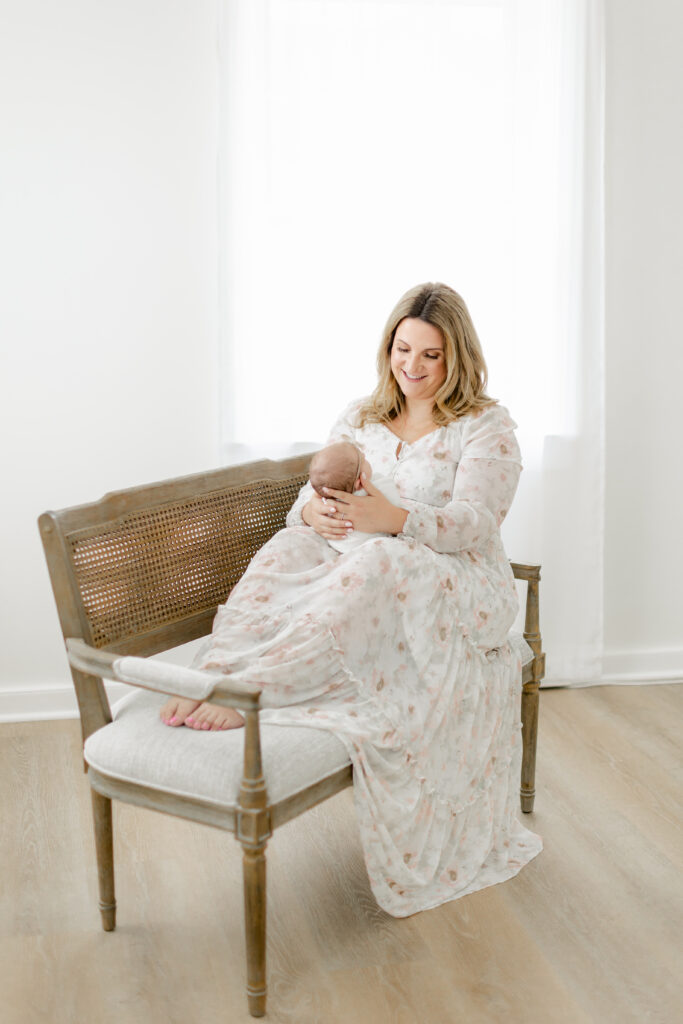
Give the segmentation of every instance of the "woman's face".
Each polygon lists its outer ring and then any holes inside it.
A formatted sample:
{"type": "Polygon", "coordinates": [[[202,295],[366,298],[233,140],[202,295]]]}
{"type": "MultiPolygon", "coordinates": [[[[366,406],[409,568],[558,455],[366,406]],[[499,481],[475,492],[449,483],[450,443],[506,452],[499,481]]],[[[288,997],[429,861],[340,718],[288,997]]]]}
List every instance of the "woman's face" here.
{"type": "Polygon", "coordinates": [[[401,321],[396,329],[390,356],[392,372],[407,400],[433,398],[446,379],[447,372],[445,358],[443,337],[439,329],[433,325],[416,318],[406,318],[401,321]]]}

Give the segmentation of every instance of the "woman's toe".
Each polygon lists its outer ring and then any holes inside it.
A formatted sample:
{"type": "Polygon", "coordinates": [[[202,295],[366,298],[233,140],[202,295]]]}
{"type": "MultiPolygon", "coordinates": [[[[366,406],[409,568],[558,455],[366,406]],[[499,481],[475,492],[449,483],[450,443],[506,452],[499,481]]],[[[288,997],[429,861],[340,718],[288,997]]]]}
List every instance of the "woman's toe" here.
{"type": "Polygon", "coordinates": [[[160,712],[160,716],[164,724],[174,727],[182,726],[186,721],[188,716],[199,706],[199,702],[181,698],[171,698],[162,708],[160,712]]]}
{"type": "Polygon", "coordinates": [[[168,700],[160,710],[160,718],[166,725],[174,724],[176,715],[177,701],[173,700],[174,701],[168,700]]]}
{"type": "Polygon", "coordinates": [[[216,720],[215,728],[221,730],[227,730],[243,726],[244,722],[242,715],[234,709],[230,708],[220,708],[216,720]]]}
{"type": "Polygon", "coordinates": [[[244,720],[237,710],[207,703],[202,705],[194,715],[195,727],[208,731],[221,731],[239,727],[244,724],[244,720]]]}

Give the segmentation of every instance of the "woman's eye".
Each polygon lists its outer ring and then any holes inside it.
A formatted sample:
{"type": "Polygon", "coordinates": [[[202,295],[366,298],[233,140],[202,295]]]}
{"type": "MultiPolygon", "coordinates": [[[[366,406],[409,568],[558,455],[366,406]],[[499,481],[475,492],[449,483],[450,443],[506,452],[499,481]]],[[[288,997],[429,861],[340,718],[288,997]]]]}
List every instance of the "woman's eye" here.
{"type": "Polygon", "coordinates": [[[435,360],[439,358],[438,354],[430,355],[432,354],[426,354],[426,358],[430,359],[435,360]]]}
{"type": "Polygon", "coordinates": [[[398,351],[404,353],[408,351],[408,349],[403,347],[398,346],[398,351]]]}

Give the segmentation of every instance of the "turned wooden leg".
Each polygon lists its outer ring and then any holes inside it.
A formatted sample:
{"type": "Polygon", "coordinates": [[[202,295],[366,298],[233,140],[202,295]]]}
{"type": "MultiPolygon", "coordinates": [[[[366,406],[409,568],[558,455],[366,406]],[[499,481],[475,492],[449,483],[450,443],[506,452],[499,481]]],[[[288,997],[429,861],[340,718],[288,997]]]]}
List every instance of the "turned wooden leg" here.
{"type": "Polygon", "coordinates": [[[539,687],[545,673],[545,656],[542,649],[539,621],[539,598],[540,566],[514,564],[513,569],[516,578],[527,580],[524,638],[532,650],[534,656],[531,668],[532,679],[523,684],[521,713],[523,750],[520,793],[521,809],[525,814],[533,811],[535,792],[535,774],[539,705],[539,687]]]}
{"type": "Polygon", "coordinates": [[[243,875],[247,964],[247,990],[249,1011],[252,1016],[259,1017],[265,1015],[266,1005],[266,874],[265,843],[257,847],[243,847],[243,875]]]}
{"type": "Polygon", "coordinates": [[[522,724],[522,738],[523,748],[520,795],[522,812],[529,813],[533,811],[535,792],[535,774],[539,700],[539,682],[532,682],[524,685],[522,696],[522,706],[521,710],[522,724]]]}
{"type": "Polygon", "coordinates": [[[245,726],[244,767],[238,802],[237,835],[243,847],[243,877],[247,963],[247,990],[249,1011],[252,1016],[262,1017],[266,1009],[266,869],[265,852],[267,840],[271,833],[265,782],[262,770],[258,707],[257,702],[253,709],[245,709],[245,726]]]}
{"type": "Polygon", "coordinates": [[[91,789],[94,828],[98,871],[99,893],[100,897],[99,904],[102,920],[103,930],[108,931],[114,931],[116,921],[116,906],[114,886],[112,814],[111,800],[91,789]]]}

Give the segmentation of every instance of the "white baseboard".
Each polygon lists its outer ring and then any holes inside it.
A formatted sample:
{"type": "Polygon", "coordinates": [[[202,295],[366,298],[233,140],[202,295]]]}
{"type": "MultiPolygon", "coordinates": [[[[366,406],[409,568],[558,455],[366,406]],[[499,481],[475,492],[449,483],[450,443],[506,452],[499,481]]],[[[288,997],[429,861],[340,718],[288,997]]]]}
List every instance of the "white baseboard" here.
{"type": "MultiPolygon", "coordinates": [[[[602,673],[601,678],[577,682],[548,680],[546,686],[586,687],[611,684],[620,685],[632,685],[673,682],[683,682],[683,649],[652,649],[636,651],[610,651],[602,657],[602,673]]],[[[19,687],[0,687],[0,722],[13,722],[73,718],[79,717],[73,685],[60,680],[47,680],[41,684],[19,687]]],[[[189,656],[196,648],[196,641],[174,652],[166,652],[158,657],[183,664],[189,663],[189,656]]],[[[106,682],[105,685],[111,706],[133,689],[121,683],[106,682]]]]}
{"type": "Polygon", "coordinates": [[[611,651],[604,654],[602,660],[602,681],[620,683],[642,683],[683,681],[683,647],[674,649],[653,649],[622,651],[611,651]]]}
{"type": "MultiPolygon", "coordinates": [[[[553,679],[547,681],[548,686],[561,685],[573,688],[579,688],[610,685],[647,685],[683,682],[683,649],[642,649],[627,651],[610,651],[605,653],[601,660],[601,672],[600,676],[583,680],[564,680],[559,683],[553,679]]],[[[542,681],[541,688],[545,685],[542,681]]]]}
{"type": "MultiPolygon", "coordinates": [[[[73,685],[57,681],[47,681],[40,685],[35,684],[23,687],[0,687],[0,723],[57,719],[77,718],[79,714],[73,685]]],[[[133,688],[121,683],[109,682],[105,685],[111,706],[133,688]]]]}
{"type": "MultiPolygon", "coordinates": [[[[73,683],[62,678],[49,680],[18,686],[0,685],[0,723],[5,722],[74,718],[79,716],[73,683]]],[[[152,656],[156,659],[174,664],[189,665],[202,643],[201,638],[152,656]]],[[[135,688],[124,683],[105,681],[105,687],[111,706],[135,688]]]]}

